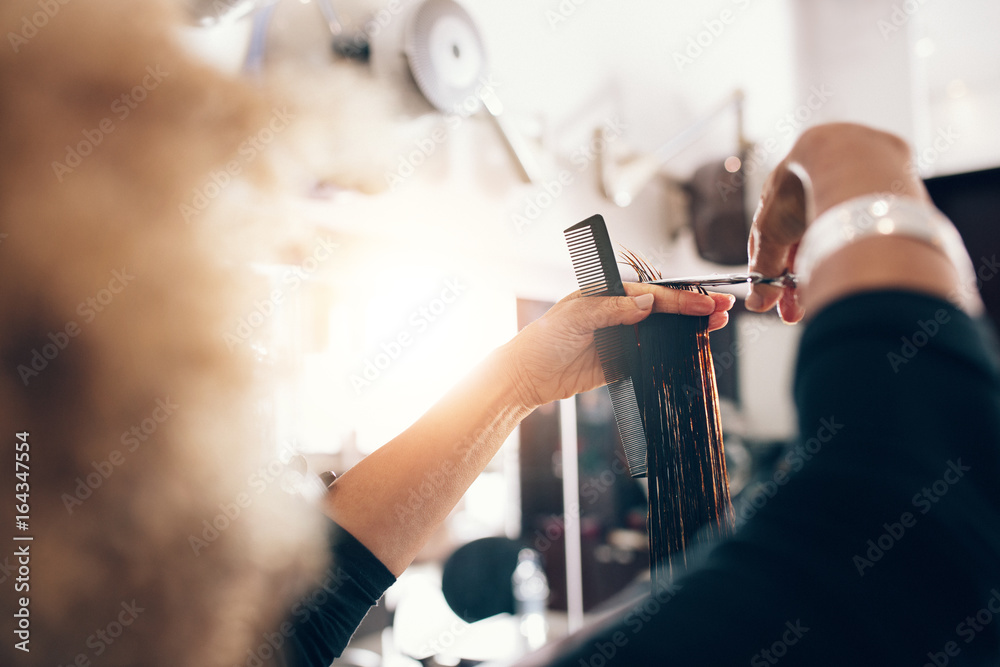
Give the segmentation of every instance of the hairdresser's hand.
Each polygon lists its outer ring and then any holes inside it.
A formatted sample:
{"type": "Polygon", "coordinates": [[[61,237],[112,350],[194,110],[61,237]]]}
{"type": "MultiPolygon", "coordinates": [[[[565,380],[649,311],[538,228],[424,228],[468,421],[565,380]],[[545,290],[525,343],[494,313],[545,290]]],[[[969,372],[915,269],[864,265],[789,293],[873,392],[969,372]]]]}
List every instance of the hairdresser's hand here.
{"type": "MultiPolygon", "coordinates": [[[[751,230],[748,249],[750,270],[769,276],[776,276],[787,270],[793,273],[798,244],[811,220],[837,204],[859,196],[878,193],[929,199],[922,183],[910,166],[910,147],[898,137],[869,127],[848,123],[835,123],[813,127],[802,134],[786,157],[769,176],[765,183],[751,230]]],[[[745,304],[750,311],[765,311],[776,305],[783,320],[795,323],[804,315],[802,290],[755,284],[745,304]]],[[[810,309],[875,279],[864,275],[872,265],[855,260],[848,276],[843,269],[835,280],[821,281],[806,294],[810,309]]]]}
{"type": "Polygon", "coordinates": [[[709,330],[719,329],[728,322],[728,310],[734,305],[734,298],[727,294],[706,295],[644,284],[625,283],[627,297],[582,297],[576,292],[557,303],[542,317],[526,327],[504,347],[503,351],[507,356],[507,368],[523,404],[531,408],[604,385],[604,377],[593,340],[593,330],[609,326],[635,324],[654,312],[709,316],[709,330]]]}
{"type": "MultiPolygon", "coordinates": [[[[806,193],[797,165],[791,161],[795,152],[795,148],[769,175],[762,189],[761,199],[751,228],[748,245],[749,267],[750,272],[759,272],[766,276],[779,276],[785,271],[793,272],[795,252],[806,228],[806,193]]],[[[795,289],[764,285],[752,285],[745,305],[751,311],[766,311],[777,304],[779,313],[785,322],[795,322],[801,319],[803,313],[798,301],[798,295],[795,289]]]]}

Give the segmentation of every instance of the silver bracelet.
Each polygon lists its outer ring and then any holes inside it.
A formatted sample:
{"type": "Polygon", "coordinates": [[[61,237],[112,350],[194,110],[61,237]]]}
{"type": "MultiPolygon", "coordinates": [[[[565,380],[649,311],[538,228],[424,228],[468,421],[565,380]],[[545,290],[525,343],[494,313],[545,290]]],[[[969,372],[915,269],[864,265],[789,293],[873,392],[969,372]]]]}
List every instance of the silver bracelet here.
{"type": "Polygon", "coordinates": [[[857,240],[878,236],[900,235],[923,241],[941,250],[956,267],[961,285],[959,293],[951,295],[953,301],[970,312],[978,309],[979,298],[973,265],[959,233],[950,220],[930,204],[911,197],[875,194],[857,197],[838,204],[817,217],[807,229],[798,247],[794,268],[799,286],[807,284],[815,267],[836,251],[857,240]]]}

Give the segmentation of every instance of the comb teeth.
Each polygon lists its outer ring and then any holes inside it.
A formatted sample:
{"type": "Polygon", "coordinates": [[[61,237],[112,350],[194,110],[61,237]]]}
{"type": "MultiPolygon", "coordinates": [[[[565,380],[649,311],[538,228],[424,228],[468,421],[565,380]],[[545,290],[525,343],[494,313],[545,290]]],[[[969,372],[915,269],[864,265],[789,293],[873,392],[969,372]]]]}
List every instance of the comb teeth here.
{"type": "Polygon", "coordinates": [[[624,288],[621,282],[613,249],[603,219],[599,216],[594,216],[566,230],[565,235],[579,286],[585,296],[609,295],[616,296],[625,296],[624,288]]]}
{"type": "Polygon", "coordinates": [[[628,341],[624,339],[623,334],[632,332],[624,331],[625,327],[608,327],[594,331],[595,346],[601,360],[606,382],[610,383],[630,379],[631,375],[631,370],[628,365],[628,359],[625,347],[628,341]]]}
{"type": "Polygon", "coordinates": [[[641,411],[638,404],[632,379],[627,378],[608,385],[617,425],[631,476],[640,478],[647,475],[647,443],[642,423],[641,411]]]}
{"type": "MultiPolygon", "coordinates": [[[[632,327],[616,326],[595,331],[595,343],[607,384],[630,473],[634,477],[645,476],[647,468],[647,443],[632,377],[634,359],[637,349],[632,327]]],[[[617,262],[604,220],[599,214],[569,228],[564,232],[579,287],[583,296],[626,296],[617,266],[617,262]]]]}

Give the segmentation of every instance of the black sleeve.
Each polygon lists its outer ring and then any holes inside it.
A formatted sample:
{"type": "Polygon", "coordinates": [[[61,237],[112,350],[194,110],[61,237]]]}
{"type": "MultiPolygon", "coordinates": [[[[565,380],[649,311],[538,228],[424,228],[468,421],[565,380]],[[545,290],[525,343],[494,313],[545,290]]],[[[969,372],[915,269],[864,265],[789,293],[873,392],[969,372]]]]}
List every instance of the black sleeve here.
{"type": "Polygon", "coordinates": [[[354,632],[369,610],[395,581],[395,577],[370,551],[348,532],[334,522],[329,520],[329,542],[331,554],[331,563],[321,584],[295,604],[281,629],[281,634],[288,638],[284,647],[284,663],[290,667],[328,667],[335,658],[340,656],[354,632]]]}
{"type": "Polygon", "coordinates": [[[849,297],[820,312],[803,333],[794,385],[801,438],[784,456],[783,467],[765,485],[765,494],[733,537],[715,546],[670,588],[646,597],[604,625],[565,644],[558,656],[549,651],[526,662],[568,666],[639,665],[956,665],[997,664],[1000,617],[1000,380],[994,340],[984,326],[942,300],[907,292],[875,292],[849,297]]]}

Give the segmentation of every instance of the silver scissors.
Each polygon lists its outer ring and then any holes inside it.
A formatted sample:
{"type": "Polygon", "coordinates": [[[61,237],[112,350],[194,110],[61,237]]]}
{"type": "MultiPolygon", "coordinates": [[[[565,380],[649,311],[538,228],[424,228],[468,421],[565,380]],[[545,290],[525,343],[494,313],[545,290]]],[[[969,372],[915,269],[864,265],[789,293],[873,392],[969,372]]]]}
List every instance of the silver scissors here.
{"type": "Polygon", "coordinates": [[[767,277],[758,272],[748,272],[672,278],[647,281],[647,284],[653,284],[671,287],[709,286],[748,284],[763,284],[781,287],[796,287],[796,276],[785,271],[781,275],[774,277],[767,277]]]}

